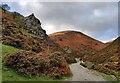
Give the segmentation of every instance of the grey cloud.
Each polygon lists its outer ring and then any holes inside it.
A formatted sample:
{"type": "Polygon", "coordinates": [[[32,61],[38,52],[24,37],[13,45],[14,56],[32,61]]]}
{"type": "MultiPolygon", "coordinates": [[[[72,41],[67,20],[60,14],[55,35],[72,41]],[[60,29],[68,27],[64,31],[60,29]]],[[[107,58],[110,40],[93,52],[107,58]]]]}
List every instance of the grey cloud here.
{"type": "MultiPolygon", "coordinates": [[[[63,27],[66,27],[66,29],[70,27],[70,28],[81,31],[81,32],[89,34],[89,35],[98,39],[102,38],[100,37],[106,35],[106,38],[108,38],[108,36],[114,35],[114,37],[117,36],[117,23],[118,13],[117,9],[118,7],[117,2],[76,2],[70,3],[72,2],[59,2],[61,3],[55,2],[39,2],[34,3],[29,3],[23,6],[22,7],[19,3],[13,4],[15,3],[10,3],[10,5],[14,7],[19,12],[25,15],[27,15],[33,12],[34,12],[37,17],[41,20],[43,25],[48,23],[55,26],[53,32],[59,31],[63,29],[63,27]],[[113,30],[112,31],[110,34],[109,30],[113,30]],[[95,11],[96,9],[96,13],[95,11]]],[[[47,32],[49,32],[48,30],[47,32]]]]}

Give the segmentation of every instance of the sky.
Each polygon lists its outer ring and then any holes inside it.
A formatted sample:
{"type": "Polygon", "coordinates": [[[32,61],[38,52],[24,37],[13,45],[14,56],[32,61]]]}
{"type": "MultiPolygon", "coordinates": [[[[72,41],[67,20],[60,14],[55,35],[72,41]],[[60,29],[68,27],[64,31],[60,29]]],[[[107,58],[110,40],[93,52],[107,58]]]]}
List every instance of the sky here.
{"type": "Polygon", "coordinates": [[[25,16],[27,16],[33,13],[41,22],[42,24],[42,28],[46,30],[47,34],[50,34],[56,32],[67,30],[73,30],[78,31],[83,33],[100,41],[105,42],[112,40],[118,37],[118,3],[116,2],[36,2],[21,1],[17,2],[7,2],[11,9],[10,11],[16,11],[25,16]]]}

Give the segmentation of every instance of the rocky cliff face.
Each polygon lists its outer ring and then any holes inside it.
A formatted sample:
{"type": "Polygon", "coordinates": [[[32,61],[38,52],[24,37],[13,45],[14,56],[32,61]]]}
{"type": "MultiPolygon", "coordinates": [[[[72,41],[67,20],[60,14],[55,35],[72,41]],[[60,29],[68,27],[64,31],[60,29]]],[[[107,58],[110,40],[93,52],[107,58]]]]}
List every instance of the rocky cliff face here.
{"type": "Polygon", "coordinates": [[[33,15],[35,14],[32,14],[24,18],[23,22],[22,23],[22,27],[23,27],[28,30],[30,31],[28,32],[34,34],[38,36],[42,39],[44,39],[48,38],[48,37],[45,30],[43,30],[41,26],[41,22],[33,15]]]}

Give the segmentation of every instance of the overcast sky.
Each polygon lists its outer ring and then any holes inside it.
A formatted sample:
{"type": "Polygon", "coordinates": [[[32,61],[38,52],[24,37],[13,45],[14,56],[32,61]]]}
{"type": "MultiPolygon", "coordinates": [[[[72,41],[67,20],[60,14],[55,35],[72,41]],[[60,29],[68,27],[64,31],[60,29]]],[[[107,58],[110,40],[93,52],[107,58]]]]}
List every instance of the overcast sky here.
{"type": "Polygon", "coordinates": [[[16,11],[20,13],[25,16],[27,16],[31,14],[32,13],[34,13],[36,17],[40,20],[42,24],[42,28],[46,30],[47,34],[49,34],[60,31],[69,30],[76,30],[86,34],[87,35],[88,35],[103,42],[105,42],[114,39],[118,36],[118,3],[116,2],[26,2],[21,1],[17,2],[10,2],[8,3],[11,8],[11,11],[16,11]]]}

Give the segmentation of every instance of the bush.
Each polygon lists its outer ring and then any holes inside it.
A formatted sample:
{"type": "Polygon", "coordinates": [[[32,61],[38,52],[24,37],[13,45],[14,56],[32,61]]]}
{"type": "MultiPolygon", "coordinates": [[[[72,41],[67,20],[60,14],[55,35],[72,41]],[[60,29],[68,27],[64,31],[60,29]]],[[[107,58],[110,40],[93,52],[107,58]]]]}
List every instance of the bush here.
{"type": "Polygon", "coordinates": [[[99,65],[94,65],[93,69],[97,70],[106,74],[110,74],[108,75],[113,74],[113,70],[110,70],[110,69],[103,66],[103,64],[97,64],[99,65]]]}
{"type": "Polygon", "coordinates": [[[76,59],[74,57],[70,56],[66,56],[65,58],[66,60],[69,64],[73,63],[77,63],[76,59]]]}
{"type": "Polygon", "coordinates": [[[50,56],[45,57],[43,56],[39,56],[38,54],[28,51],[20,51],[15,53],[9,54],[4,58],[4,64],[7,66],[17,70],[19,72],[29,76],[29,75],[33,75],[40,76],[42,74],[46,74],[44,75],[50,76],[54,78],[58,78],[62,76],[63,75],[68,75],[70,71],[69,67],[65,59],[61,55],[55,54],[54,53],[50,56]]]}

